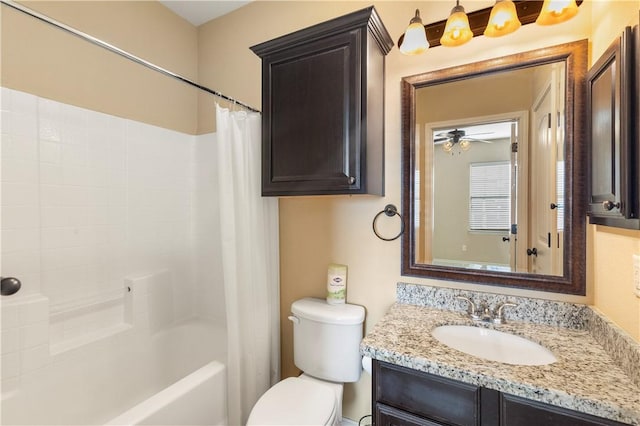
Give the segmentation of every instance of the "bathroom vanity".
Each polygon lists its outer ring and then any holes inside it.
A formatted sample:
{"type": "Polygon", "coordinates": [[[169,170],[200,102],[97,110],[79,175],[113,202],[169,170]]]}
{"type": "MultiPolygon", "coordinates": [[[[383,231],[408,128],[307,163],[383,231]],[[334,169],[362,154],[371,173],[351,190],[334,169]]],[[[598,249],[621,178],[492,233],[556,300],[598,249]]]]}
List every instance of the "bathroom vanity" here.
{"type": "Polygon", "coordinates": [[[361,353],[373,359],[373,377],[372,404],[376,426],[395,424],[412,425],[597,425],[640,424],[640,389],[633,375],[638,362],[638,344],[627,340],[624,336],[608,334],[606,320],[586,306],[540,300],[476,293],[403,284],[398,284],[398,300],[361,343],[361,353]],[[544,365],[519,365],[487,360],[452,348],[442,343],[432,335],[433,329],[443,325],[466,325],[499,330],[535,342],[548,349],[555,355],[557,361],[544,365]],[[461,293],[468,297],[485,301],[491,306],[510,301],[519,305],[506,311],[504,325],[471,321],[466,312],[466,304],[454,297],[461,293]]]}
{"type": "Polygon", "coordinates": [[[605,419],[496,391],[488,388],[470,384],[379,361],[374,361],[374,394],[376,426],[397,424],[420,425],[477,425],[481,426],[498,425],[510,426],[517,425],[574,425],[578,426],[613,425],[622,425],[622,423],[605,419]]]}

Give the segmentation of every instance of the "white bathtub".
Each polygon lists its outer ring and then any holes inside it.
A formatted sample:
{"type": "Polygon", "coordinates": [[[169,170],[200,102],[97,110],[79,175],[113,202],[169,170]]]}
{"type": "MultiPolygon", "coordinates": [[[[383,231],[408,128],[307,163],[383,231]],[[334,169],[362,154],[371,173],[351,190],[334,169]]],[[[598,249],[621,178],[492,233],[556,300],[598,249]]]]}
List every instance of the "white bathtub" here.
{"type": "Polygon", "coordinates": [[[219,425],[227,425],[226,392],[226,366],[218,361],[213,361],[168,387],[105,424],[110,425],[219,425]]]}
{"type": "Polygon", "coordinates": [[[87,425],[120,424],[135,425],[154,424],[159,425],[222,424],[226,423],[226,336],[224,328],[204,321],[190,320],[155,333],[135,327],[76,349],[53,355],[44,367],[22,377],[19,387],[10,393],[2,392],[1,425],[87,425]]]}

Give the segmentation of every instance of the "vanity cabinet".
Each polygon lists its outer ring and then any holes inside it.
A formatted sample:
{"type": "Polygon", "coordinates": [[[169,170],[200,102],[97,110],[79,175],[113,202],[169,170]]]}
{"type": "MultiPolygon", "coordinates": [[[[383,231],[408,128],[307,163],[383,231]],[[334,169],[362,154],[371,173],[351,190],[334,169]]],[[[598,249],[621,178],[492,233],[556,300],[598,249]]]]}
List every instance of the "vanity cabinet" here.
{"type": "Polygon", "coordinates": [[[376,426],[419,426],[447,425],[452,426],[526,426],[553,425],[570,426],[623,425],[617,422],[538,402],[446,378],[375,360],[373,360],[373,393],[374,420],[376,426]]]}
{"type": "Polygon", "coordinates": [[[384,93],[385,57],[394,44],[374,8],[371,7],[250,47],[262,60],[262,196],[333,194],[367,194],[384,195],[384,93]]]}
{"type": "Polygon", "coordinates": [[[627,27],[621,36],[614,41],[588,72],[587,85],[588,132],[590,161],[589,204],[588,212],[591,223],[624,228],[640,229],[639,169],[640,159],[638,146],[637,111],[638,107],[637,66],[637,44],[638,28],[627,27]]]}

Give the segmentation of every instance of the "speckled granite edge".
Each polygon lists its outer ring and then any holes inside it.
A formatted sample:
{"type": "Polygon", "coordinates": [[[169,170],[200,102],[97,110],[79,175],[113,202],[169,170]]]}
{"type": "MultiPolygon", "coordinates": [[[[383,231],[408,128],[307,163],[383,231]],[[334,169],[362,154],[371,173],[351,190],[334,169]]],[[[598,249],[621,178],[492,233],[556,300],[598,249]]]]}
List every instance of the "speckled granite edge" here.
{"type": "Polygon", "coordinates": [[[608,319],[596,309],[592,307],[589,311],[588,322],[588,328],[590,333],[603,347],[629,376],[633,382],[640,386],[640,354],[640,344],[614,323],[608,319]]]}
{"type": "Polygon", "coordinates": [[[505,321],[514,320],[581,330],[587,328],[590,311],[586,305],[540,299],[504,295],[474,291],[462,290],[405,283],[397,283],[397,303],[407,304],[461,312],[465,312],[467,308],[467,302],[455,298],[455,296],[467,296],[477,304],[484,303],[493,311],[499,304],[509,301],[518,306],[505,308],[504,313],[505,321]]]}

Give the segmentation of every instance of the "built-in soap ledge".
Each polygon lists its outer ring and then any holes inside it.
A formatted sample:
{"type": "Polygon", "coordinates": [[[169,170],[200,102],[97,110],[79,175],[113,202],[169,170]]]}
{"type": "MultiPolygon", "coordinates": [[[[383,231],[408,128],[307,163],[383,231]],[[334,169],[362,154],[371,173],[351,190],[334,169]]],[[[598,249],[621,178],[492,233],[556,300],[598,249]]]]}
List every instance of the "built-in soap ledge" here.
{"type": "Polygon", "coordinates": [[[69,303],[64,303],[50,306],[50,318],[51,322],[63,321],[71,318],[89,314],[99,310],[104,310],[114,306],[121,305],[124,303],[124,295],[122,290],[118,291],[80,300],[75,300],[69,303]]]}
{"type": "Polygon", "coordinates": [[[125,299],[126,289],[122,289],[65,304],[52,305],[50,309],[50,354],[55,355],[87,345],[130,329],[132,325],[125,320],[125,299]]]}

